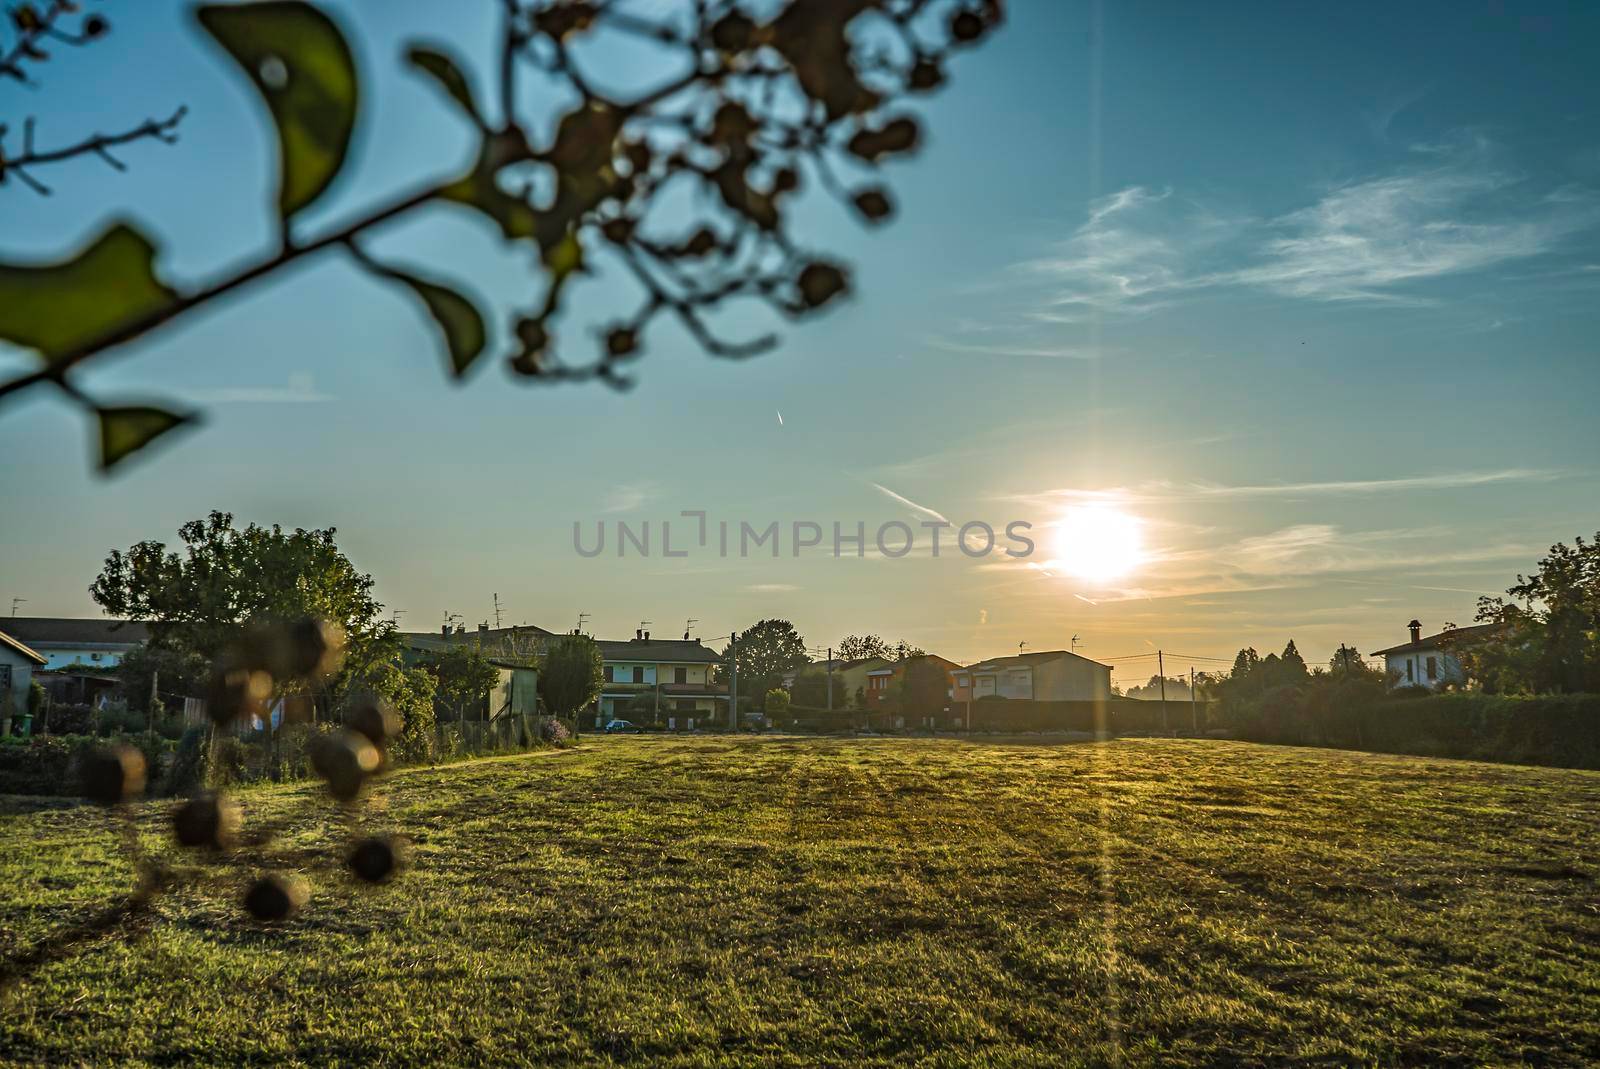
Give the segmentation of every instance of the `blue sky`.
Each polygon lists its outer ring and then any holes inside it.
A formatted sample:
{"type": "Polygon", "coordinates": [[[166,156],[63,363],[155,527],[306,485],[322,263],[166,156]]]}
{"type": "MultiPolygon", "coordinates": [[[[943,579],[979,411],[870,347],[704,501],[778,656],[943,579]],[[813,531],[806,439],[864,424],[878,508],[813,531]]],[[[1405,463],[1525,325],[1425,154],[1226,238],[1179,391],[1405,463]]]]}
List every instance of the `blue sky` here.
{"type": "MultiPolygon", "coordinates": [[[[1582,5],[1332,5],[1286,13],[1272,5],[1088,4],[1017,2],[1001,34],[954,64],[951,85],[925,108],[929,140],[916,160],[890,169],[900,216],[871,234],[830,203],[806,204],[804,239],[855,264],[857,297],[819,320],[785,327],[780,350],[745,364],[709,359],[669,325],[653,329],[635,391],[521,385],[491,360],[463,388],[447,383],[432,330],[410,302],[330,257],[135,345],[87,380],[100,396],[181,398],[208,411],[210,423],[108,481],[93,477],[83,417],[53,399],[31,397],[0,412],[0,605],[21,596],[31,614],[92,613],[86,590],[108,548],[174,535],[178,523],[218,507],[250,521],[340,528],[340,540],[408,627],[435,627],[446,610],[484,620],[497,592],[511,619],[561,629],[587,611],[601,635],[626,635],[644,619],[670,634],[694,616],[707,637],[773,614],[792,618],[813,644],[872,629],[959,658],[1068,645],[1102,658],[1161,647],[1211,657],[1294,639],[1318,659],[1345,640],[1365,651],[1403,639],[1405,620],[1466,622],[1477,593],[1500,591],[1549,544],[1600,528],[1594,397],[1600,395],[1600,89],[1591,73],[1600,13],[1582,5]],[[1067,508],[1095,502],[1140,520],[1148,560],[1116,580],[1077,579],[1034,561],[909,558],[581,559],[572,550],[572,522],[675,519],[686,508],[733,520],[921,521],[908,502],[954,520],[1054,522],[1067,508]]],[[[5,259],[49,257],[127,216],[161,237],[163,269],[191,285],[266,247],[270,141],[253,99],[175,3],[105,4],[114,36],[42,69],[42,89],[0,86],[4,116],[38,115],[42,142],[191,107],[178,146],[132,146],[125,175],[89,159],[43,173],[55,196],[0,188],[5,259]]],[[[330,4],[353,30],[372,105],[350,172],[305,221],[310,230],[464,163],[471,141],[436,94],[400,68],[404,42],[432,38],[482,62],[497,5],[330,4]]],[[[379,251],[463,284],[503,310],[526,291],[527,265],[474,220],[443,210],[383,234],[379,251]]],[[[584,306],[600,314],[633,297],[621,281],[592,284],[584,306]]]]}

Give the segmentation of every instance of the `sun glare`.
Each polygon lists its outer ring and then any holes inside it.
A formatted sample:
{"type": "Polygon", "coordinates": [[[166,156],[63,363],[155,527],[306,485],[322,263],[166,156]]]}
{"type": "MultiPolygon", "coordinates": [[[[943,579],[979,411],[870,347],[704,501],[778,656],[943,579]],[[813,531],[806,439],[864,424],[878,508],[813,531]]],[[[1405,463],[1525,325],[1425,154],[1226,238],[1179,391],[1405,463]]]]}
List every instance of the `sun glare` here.
{"type": "Polygon", "coordinates": [[[1136,517],[1106,505],[1086,505],[1069,508],[1056,523],[1054,567],[1063,572],[1092,582],[1101,582],[1123,577],[1137,568],[1145,559],[1141,521],[1136,517]]]}

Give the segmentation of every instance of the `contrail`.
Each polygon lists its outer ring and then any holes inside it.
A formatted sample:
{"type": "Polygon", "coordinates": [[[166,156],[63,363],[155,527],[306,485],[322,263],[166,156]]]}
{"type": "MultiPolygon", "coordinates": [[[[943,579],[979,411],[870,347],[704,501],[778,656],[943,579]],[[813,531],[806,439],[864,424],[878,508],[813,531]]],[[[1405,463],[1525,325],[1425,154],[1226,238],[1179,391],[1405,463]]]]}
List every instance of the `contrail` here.
{"type": "Polygon", "coordinates": [[[775,409],[777,416],[777,420],[781,428],[785,424],[780,410],[775,409]]]}
{"type": "Polygon", "coordinates": [[[934,510],[921,505],[875,482],[870,482],[873,487],[890,498],[916,511],[926,515],[942,523],[950,523],[946,517],[934,510]]]}

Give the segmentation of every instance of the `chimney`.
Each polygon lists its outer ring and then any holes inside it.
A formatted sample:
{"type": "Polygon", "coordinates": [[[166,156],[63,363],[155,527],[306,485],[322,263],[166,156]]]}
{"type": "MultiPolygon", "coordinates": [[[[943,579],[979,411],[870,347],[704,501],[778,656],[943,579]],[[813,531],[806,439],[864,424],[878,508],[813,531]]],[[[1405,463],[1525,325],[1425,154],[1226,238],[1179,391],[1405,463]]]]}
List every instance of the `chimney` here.
{"type": "Polygon", "coordinates": [[[485,633],[490,629],[486,620],[478,625],[478,631],[481,633],[485,633]]]}
{"type": "Polygon", "coordinates": [[[643,637],[643,633],[642,629],[636,629],[635,641],[640,641],[643,637]]]}
{"type": "Polygon", "coordinates": [[[1421,625],[1419,620],[1413,619],[1408,625],[1411,643],[1415,644],[1420,642],[1421,625]]]}
{"type": "Polygon", "coordinates": [[[643,639],[648,642],[650,639],[650,633],[647,631],[643,631],[643,639]]]}
{"type": "Polygon", "coordinates": [[[442,626],[441,636],[448,637],[451,631],[451,625],[447,620],[442,626]]]}

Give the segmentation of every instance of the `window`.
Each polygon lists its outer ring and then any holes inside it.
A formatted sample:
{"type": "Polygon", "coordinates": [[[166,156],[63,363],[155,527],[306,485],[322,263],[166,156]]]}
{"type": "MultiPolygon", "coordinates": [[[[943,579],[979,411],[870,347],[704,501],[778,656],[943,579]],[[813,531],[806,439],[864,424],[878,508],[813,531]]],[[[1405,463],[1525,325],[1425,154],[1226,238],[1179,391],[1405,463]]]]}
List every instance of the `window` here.
{"type": "Polygon", "coordinates": [[[1433,656],[1428,656],[1426,660],[1425,670],[1427,679],[1432,680],[1436,680],[1438,676],[1437,658],[1433,656]]]}
{"type": "Polygon", "coordinates": [[[676,667],[674,670],[674,682],[678,684],[683,684],[688,682],[687,677],[687,671],[686,667],[676,667]]]}
{"type": "Polygon", "coordinates": [[[686,713],[693,714],[696,710],[696,703],[692,700],[677,700],[675,708],[678,713],[686,713]]]}
{"type": "Polygon", "coordinates": [[[97,662],[101,660],[102,655],[99,653],[91,653],[91,661],[97,662]]]}
{"type": "Polygon", "coordinates": [[[634,666],[632,670],[633,675],[632,682],[636,684],[642,684],[644,681],[644,668],[641,666],[634,666]]]}
{"type": "Polygon", "coordinates": [[[965,675],[957,675],[954,677],[955,685],[960,688],[965,688],[969,686],[969,678],[965,675]]]}
{"type": "Polygon", "coordinates": [[[1415,683],[1415,659],[1407,659],[1406,663],[1407,679],[1408,683],[1415,683]]]}
{"type": "Polygon", "coordinates": [[[0,665],[0,697],[3,697],[10,690],[12,683],[12,666],[8,665],[0,665]]]}
{"type": "Polygon", "coordinates": [[[614,682],[614,667],[611,665],[605,665],[603,669],[603,680],[608,683],[614,682]]]}

